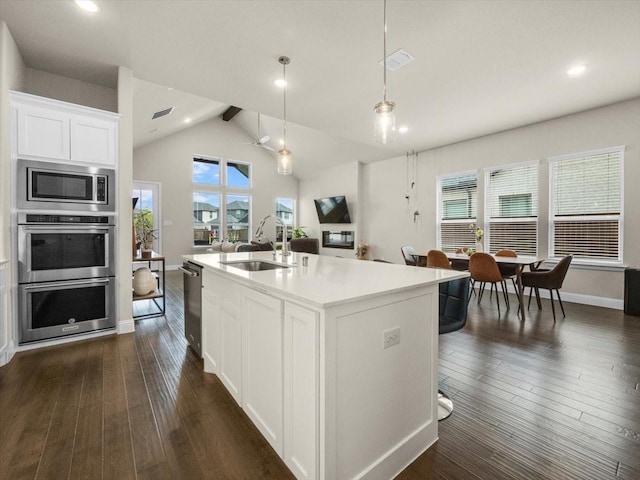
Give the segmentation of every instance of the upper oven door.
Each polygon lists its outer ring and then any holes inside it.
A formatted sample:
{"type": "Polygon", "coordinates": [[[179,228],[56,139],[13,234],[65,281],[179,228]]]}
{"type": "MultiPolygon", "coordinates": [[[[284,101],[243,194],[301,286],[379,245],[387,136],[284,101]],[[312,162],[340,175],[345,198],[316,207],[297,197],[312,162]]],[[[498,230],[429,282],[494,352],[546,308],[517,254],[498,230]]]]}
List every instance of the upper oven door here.
{"type": "Polygon", "coordinates": [[[24,283],[115,276],[114,233],[115,226],[46,225],[18,225],[18,271],[19,283],[24,283]]]}
{"type": "Polygon", "coordinates": [[[24,160],[18,160],[17,168],[17,207],[21,209],[93,211],[115,211],[115,178],[114,171],[110,169],[24,160]]]}

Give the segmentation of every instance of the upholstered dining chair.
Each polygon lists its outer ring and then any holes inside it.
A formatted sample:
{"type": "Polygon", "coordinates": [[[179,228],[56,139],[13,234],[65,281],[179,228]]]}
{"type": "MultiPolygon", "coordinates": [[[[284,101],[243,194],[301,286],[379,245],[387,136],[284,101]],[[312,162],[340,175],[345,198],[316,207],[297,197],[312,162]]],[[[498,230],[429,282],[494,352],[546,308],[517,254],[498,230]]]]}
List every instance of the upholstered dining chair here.
{"type": "Polygon", "coordinates": [[[402,254],[405,261],[406,265],[415,266],[417,266],[417,259],[415,254],[415,250],[410,246],[402,246],[401,249],[402,254]]]}
{"type": "MultiPolygon", "coordinates": [[[[513,284],[514,290],[518,292],[517,286],[515,281],[516,277],[516,267],[512,265],[507,265],[497,264],[504,278],[510,278],[513,284]]],[[[517,252],[513,250],[505,249],[501,249],[503,250],[498,250],[495,254],[496,257],[508,257],[513,258],[517,257],[517,252]]]]}
{"type": "MultiPolygon", "coordinates": [[[[448,281],[439,284],[439,335],[450,333],[461,329],[466,325],[469,294],[469,277],[448,281]]],[[[448,417],[453,412],[453,403],[449,397],[442,391],[438,389],[438,420],[442,420],[448,417]]]]}
{"type": "Polygon", "coordinates": [[[560,260],[556,266],[550,270],[537,270],[522,273],[522,283],[523,287],[530,287],[529,296],[528,308],[530,307],[532,290],[535,290],[536,297],[539,309],[541,309],[539,290],[541,288],[549,290],[554,321],[556,321],[553,292],[555,289],[564,318],[565,313],[559,291],[563,284],[564,279],[566,275],[573,257],[572,255],[568,255],[560,260]]]}
{"type": "Polygon", "coordinates": [[[451,269],[451,263],[445,253],[439,250],[430,250],[427,254],[426,267],[436,268],[451,269]]]}
{"type": "Polygon", "coordinates": [[[290,240],[290,250],[293,252],[301,252],[313,254],[319,254],[319,242],[318,238],[296,238],[290,240]]]}
{"type": "Polygon", "coordinates": [[[490,254],[484,253],[475,253],[470,257],[469,264],[469,271],[472,279],[480,284],[480,289],[478,293],[478,305],[483,295],[486,283],[491,283],[491,291],[495,288],[498,311],[498,315],[500,315],[500,303],[497,285],[501,285],[506,306],[509,308],[509,300],[506,291],[506,283],[495,260],[490,254]]]}

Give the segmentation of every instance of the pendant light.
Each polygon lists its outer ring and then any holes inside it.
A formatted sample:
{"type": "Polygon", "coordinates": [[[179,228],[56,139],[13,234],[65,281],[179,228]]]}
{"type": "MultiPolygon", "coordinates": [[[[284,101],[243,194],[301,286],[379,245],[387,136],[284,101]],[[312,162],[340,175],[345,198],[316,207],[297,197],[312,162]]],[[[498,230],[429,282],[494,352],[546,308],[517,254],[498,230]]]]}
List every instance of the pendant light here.
{"type": "MultiPolygon", "coordinates": [[[[283,144],[282,149],[278,151],[278,160],[277,173],[283,175],[288,175],[292,174],[292,164],[291,151],[287,150],[286,145],[286,86],[284,86],[283,89],[283,138],[283,144]]],[[[286,66],[290,63],[289,57],[281,56],[278,60],[283,66],[283,82],[286,85],[286,66]]]]}
{"type": "Polygon", "coordinates": [[[386,39],[387,33],[386,10],[386,0],[384,0],[384,16],[383,53],[383,100],[375,105],[374,110],[374,116],[375,120],[374,127],[374,134],[376,140],[384,144],[392,142],[395,137],[395,116],[394,111],[395,103],[386,99],[386,74],[387,70],[386,63],[386,39]]]}

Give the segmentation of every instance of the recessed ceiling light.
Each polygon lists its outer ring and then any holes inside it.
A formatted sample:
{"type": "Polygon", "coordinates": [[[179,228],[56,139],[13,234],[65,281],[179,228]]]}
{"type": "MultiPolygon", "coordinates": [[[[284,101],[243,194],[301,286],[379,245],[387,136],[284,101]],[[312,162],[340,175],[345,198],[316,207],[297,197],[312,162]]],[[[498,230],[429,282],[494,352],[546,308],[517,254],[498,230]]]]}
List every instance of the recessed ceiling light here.
{"type": "Polygon", "coordinates": [[[281,145],[284,145],[284,141],[283,139],[279,139],[278,143],[281,145]]]}
{"type": "Polygon", "coordinates": [[[90,0],[75,0],[76,5],[80,8],[88,12],[95,13],[100,11],[100,8],[94,1],[90,0]]]}
{"type": "Polygon", "coordinates": [[[188,117],[187,116],[184,120],[185,123],[189,123],[191,122],[191,118],[188,117]]]}
{"type": "Polygon", "coordinates": [[[588,65],[584,64],[580,64],[582,65],[577,65],[567,70],[567,75],[572,76],[578,76],[584,73],[588,65]]]}
{"type": "Polygon", "coordinates": [[[286,80],[282,79],[278,79],[274,81],[274,84],[279,87],[283,88],[283,87],[287,86],[287,84],[286,80]]]}
{"type": "Polygon", "coordinates": [[[408,131],[408,127],[406,126],[401,126],[398,128],[398,132],[401,133],[406,133],[408,131]]]}

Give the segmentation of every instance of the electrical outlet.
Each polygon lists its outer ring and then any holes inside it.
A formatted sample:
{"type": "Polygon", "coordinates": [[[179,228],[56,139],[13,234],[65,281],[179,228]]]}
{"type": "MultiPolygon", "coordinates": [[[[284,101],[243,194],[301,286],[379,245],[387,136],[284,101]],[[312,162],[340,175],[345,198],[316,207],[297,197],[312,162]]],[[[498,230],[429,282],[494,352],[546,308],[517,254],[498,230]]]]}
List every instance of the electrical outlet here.
{"type": "Polygon", "coordinates": [[[384,338],[384,342],[383,346],[385,349],[392,346],[400,343],[400,329],[401,328],[397,327],[383,332],[384,338]]]}

